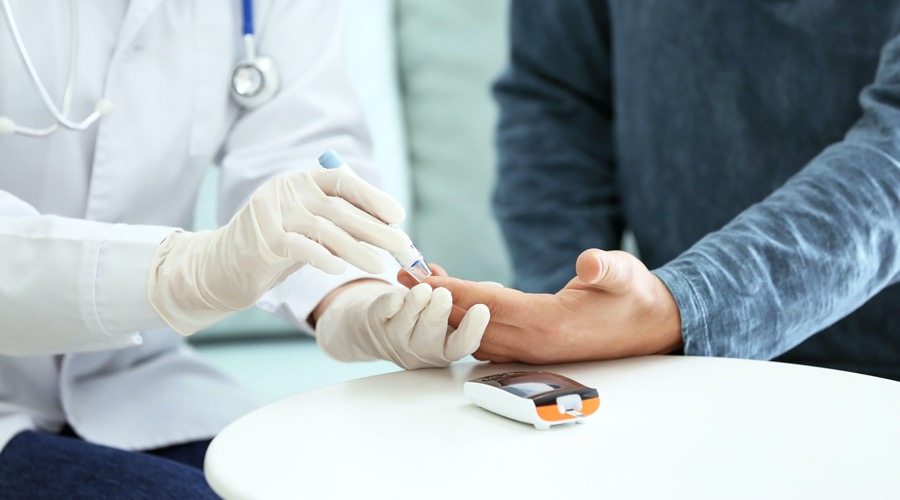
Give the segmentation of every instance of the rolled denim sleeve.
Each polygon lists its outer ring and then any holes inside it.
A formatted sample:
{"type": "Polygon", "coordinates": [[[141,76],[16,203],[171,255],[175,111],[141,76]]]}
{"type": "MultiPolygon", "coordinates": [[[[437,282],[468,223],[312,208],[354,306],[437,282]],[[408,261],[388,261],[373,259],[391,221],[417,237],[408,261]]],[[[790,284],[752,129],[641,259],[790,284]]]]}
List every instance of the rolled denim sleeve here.
{"type": "Polygon", "coordinates": [[[678,257],[654,272],[672,291],[681,313],[686,354],[767,359],[777,356],[857,309],[874,295],[900,278],[900,61],[900,38],[894,38],[883,49],[875,81],[860,94],[863,115],[839,143],[833,144],[810,161],[799,173],[761,202],[747,209],[720,230],[708,235],[678,257]]]}
{"type": "Polygon", "coordinates": [[[493,204],[516,269],[515,288],[530,292],[556,292],[575,275],[574,264],[581,250],[592,247],[613,248],[619,246],[623,224],[616,188],[612,141],[612,114],[610,67],[609,20],[605,2],[543,0],[513,0],[511,8],[511,50],[509,67],[496,83],[494,90],[500,109],[497,138],[499,169],[493,204]]]}

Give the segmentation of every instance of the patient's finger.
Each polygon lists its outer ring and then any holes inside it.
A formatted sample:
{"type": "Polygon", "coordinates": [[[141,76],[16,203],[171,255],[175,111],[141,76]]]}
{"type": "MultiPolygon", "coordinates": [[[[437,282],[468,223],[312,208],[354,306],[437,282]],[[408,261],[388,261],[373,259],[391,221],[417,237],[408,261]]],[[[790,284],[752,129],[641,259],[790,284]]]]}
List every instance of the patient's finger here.
{"type": "Polygon", "coordinates": [[[429,263],[429,267],[432,271],[434,276],[447,277],[450,276],[445,269],[441,266],[435,263],[429,263]]]}
{"type": "MultiPolygon", "coordinates": [[[[397,275],[397,279],[400,284],[409,288],[411,288],[420,283],[408,271],[401,269],[397,275]]],[[[434,276],[448,277],[448,273],[440,266],[436,264],[430,263],[429,267],[432,271],[434,276]]],[[[424,280],[427,284],[428,279],[424,280]]],[[[438,288],[436,285],[432,288],[438,288]]]]}
{"type": "Polygon", "coordinates": [[[428,281],[434,287],[443,287],[449,289],[453,297],[454,305],[466,310],[476,304],[485,304],[490,310],[492,323],[496,322],[517,325],[527,324],[532,314],[530,310],[535,296],[512,289],[446,277],[431,277],[428,281]]]}
{"type": "Polygon", "coordinates": [[[420,283],[408,272],[404,269],[400,269],[397,274],[397,281],[402,285],[410,289],[420,283]]]}
{"type": "Polygon", "coordinates": [[[455,329],[458,327],[463,318],[467,312],[467,310],[455,305],[453,305],[451,309],[450,315],[448,320],[448,324],[455,329]]]}
{"type": "Polygon", "coordinates": [[[491,321],[487,326],[478,349],[475,354],[477,359],[481,356],[495,362],[529,362],[530,357],[528,353],[533,350],[534,345],[529,346],[529,343],[537,343],[537,340],[527,329],[491,321]]]}

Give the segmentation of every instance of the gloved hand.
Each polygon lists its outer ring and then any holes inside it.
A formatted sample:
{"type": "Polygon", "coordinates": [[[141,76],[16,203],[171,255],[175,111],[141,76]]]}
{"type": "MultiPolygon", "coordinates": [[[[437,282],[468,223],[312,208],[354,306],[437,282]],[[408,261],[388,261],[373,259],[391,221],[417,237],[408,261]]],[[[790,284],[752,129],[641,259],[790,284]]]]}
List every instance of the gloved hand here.
{"type": "Polygon", "coordinates": [[[452,306],[452,296],[446,288],[433,289],[427,284],[419,284],[410,289],[381,283],[361,283],[349,287],[334,299],[318,320],[316,327],[316,338],[321,349],[329,356],[339,361],[389,360],[406,369],[430,367],[443,367],[477,350],[490,317],[488,308],[482,304],[473,305],[465,314],[456,331],[449,327],[448,322],[452,306]]]}
{"type": "Polygon", "coordinates": [[[388,195],[372,186],[344,167],[279,176],[260,187],[229,223],[215,231],[173,233],[162,242],[151,263],[149,291],[150,302],[164,320],[178,332],[187,335],[214,323],[235,311],[250,307],[264,294],[304,265],[309,264],[331,274],[343,273],[346,261],[369,273],[383,273],[384,265],[380,255],[359,241],[366,242],[389,251],[399,251],[410,246],[409,238],[400,230],[386,225],[400,223],[406,217],[403,208],[388,195]]]}

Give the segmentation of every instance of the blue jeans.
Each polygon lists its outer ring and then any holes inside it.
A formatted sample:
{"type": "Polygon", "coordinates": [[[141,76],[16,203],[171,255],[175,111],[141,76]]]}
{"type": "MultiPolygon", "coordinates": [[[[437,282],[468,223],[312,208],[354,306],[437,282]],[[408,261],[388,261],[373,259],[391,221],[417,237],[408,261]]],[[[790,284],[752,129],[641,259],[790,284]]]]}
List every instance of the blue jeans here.
{"type": "Polygon", "coordinates": [[[210,441],[200,441],[143,452],[126,451],[86,442],[67,430],[57,434],[42,432],[26,431],[16,435],[0,453],[0,495],[5,499],[75,498],[185,499],[218,498],[207,484],[202,469],[204,457],[210,441]]]}

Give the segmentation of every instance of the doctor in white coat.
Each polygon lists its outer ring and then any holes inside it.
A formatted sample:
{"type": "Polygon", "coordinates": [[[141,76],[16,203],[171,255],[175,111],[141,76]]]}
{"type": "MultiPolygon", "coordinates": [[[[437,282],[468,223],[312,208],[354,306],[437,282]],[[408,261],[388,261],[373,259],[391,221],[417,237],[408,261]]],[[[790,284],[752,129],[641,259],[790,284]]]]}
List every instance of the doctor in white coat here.
{"type": "Polygon", "coordinates": [[[248,56],[241,29],[244,18],[238,1],[115,0],[77,3],[77,12],[58,0],[2,0],[12,14],[0,31],[0,442],[0,490],[5,498],[51,496],[201,497],[210,494],[200,469],[207,442],[224,426],[256,405],[254,398],[197,357],[176,332],[187,335],[257,301],[313,333],[330,356],[347,360],[387,358],[405,367],[444,366],[476,350],[489,316],[484,306],[471,308],[457,330],[447,328],[452,299],[447,290],[421,285],[409,290],[396,284],[393,265],[359,240],[393,252],[409,243],[404,234],[385,223],[401,222],[404,209],[347,169],[321,170],[314,159],[327,148],[337,148],[362,178],[376,181],[365,127],[343,71],[341,18],[344,3],[336,0],[258,1],[254,7],[256,51],[276,62],[279,91],[265,102],[240,105],[231,94],[232,68],[248,56]],[[202,177],[213,161],[221,167],[221,230],[195,233],[187,230],[202,177]],[[56,125],[53,107],[76,123],[98,108],[106,115],[78,131],[56,125]],[[26,58],[48,93],[48,104],[29,75],[26,58]],[[67,85],[71,57],[77,57],[72,85],[67,85]],[[23,58],[14,39],[16,30],[28,57],[23,58]],[[71,29],[79,36],[73,50],[71,29]]]}

